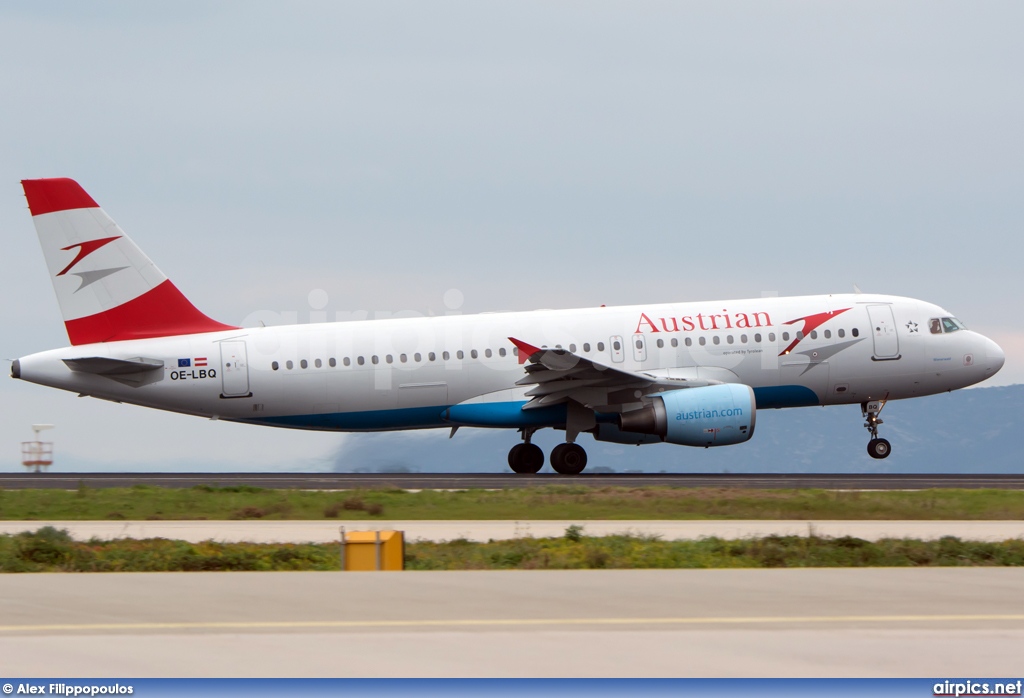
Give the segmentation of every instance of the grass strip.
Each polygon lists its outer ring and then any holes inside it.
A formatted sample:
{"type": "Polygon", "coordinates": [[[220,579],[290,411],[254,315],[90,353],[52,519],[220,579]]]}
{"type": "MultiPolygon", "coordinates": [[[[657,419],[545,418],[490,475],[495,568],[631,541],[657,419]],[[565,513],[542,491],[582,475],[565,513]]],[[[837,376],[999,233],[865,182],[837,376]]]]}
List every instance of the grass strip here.
{"type": "MultiPolygon", "coordinates": [[[[964,541],[952,536],[929,542],[915,539],[888,539],[872,542],[853,537],[772,536],[756,539],[730,540],[707,538],[694,541],[667,541],[643,535],[585,536],[579,526],[570,526],[561,538],[528,538],[480,543],[458,540],[440,543],[416,542],[406,545],[406,570],[429,570],[755,568],[810,567],[1024,566],[1024,541],[1018,539],[999,542],[964,541]]],[[[131,539],[75,541],[66,531],[47,526],[36,531],[0,536],[0,572],[222,571],[339,570],[338,545],[314,544],[196,543],[163,539],[131,539]]]]}
{"type": "Polygon", "coordinates": [[[197,519],[346,520],[377,518],[384,520],[541,520],[640,519],[893,520],[1024,520],[1024,491],[989,489],[936,489],[909,491],[838,491],[803,489],[777,490],[722,488],[548,486],[507,490],[415,491],[380,489],[341,491],[312,491],[265,489],[245,486],[173,488],[139,485],[129,488],[92,489],[81,485],[77,490],[0,490],[0,520],[193,520],[197,519]]]}

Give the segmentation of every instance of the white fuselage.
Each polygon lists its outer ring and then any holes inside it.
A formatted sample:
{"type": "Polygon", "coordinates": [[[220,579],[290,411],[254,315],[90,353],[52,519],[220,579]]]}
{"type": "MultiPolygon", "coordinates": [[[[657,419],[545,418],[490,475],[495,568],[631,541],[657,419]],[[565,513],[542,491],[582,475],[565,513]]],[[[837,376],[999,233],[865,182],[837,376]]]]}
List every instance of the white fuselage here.
{"type": "Polygon", "coordinates": [[[509,336],[538,346],[561,347],[602,365],[658,376],[751,385],[760,409],[850,403],[915,397],[957,389],[985,380],[1001,368],[1004,354],[994,342],[977,333],[951,326],[934,334],[929,323],[951,315],[935,305],[907,298],[858,294],[663,304],[381,320],[246,329],[75,346],[26,356],[16,363],[21,379],[91,396],[213,418],[293,428],[350,431],[461,426],[523,427],[564,425],[565,406],[523,412],[525,389],[515,385],[525,374],[509,336]],[[162,361],[164,366],[136,384],[72,369],[64,361],[91,358],[162,361]]]}

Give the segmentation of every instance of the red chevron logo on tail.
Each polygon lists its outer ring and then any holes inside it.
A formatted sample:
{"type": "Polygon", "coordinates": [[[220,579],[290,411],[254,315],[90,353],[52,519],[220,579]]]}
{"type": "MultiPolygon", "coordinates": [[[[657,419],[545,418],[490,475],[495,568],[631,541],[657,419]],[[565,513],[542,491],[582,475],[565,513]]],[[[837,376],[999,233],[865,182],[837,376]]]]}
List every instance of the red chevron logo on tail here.
{"type": "Polygon", "coordinates": [[[56,275],[61,276],[65,274],[87,256],[98,249],[111,242],[120,238],[120,236],[111,237],[93,240],[68,246],[60,249],[63,251],[68,251],[77,247],[79,250],[74,260],[56,275]]]}

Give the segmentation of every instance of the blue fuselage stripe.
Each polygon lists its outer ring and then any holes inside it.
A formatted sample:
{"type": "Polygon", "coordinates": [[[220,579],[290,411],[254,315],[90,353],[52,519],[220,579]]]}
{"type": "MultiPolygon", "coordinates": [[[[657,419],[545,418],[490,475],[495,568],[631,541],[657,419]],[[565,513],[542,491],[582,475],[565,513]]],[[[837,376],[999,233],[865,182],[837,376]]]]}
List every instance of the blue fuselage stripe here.
{"type": "MultiPolygon", "coordinates": [[[[262,417],[239,420],[249,423],[290,428],[345,431],[366,431],[429,428],[452,426],[471,426],[495,428],[545,427],[564,426],[566,419],[566,409],[563,404],[534,410],[522,410],[525,401],[432,406],[381,410],[262,417]]],[[[812,390],[803,386],[785,386],[754,388],[757,409],[769,409],[820,405],[820,400],[812,390]]]]}

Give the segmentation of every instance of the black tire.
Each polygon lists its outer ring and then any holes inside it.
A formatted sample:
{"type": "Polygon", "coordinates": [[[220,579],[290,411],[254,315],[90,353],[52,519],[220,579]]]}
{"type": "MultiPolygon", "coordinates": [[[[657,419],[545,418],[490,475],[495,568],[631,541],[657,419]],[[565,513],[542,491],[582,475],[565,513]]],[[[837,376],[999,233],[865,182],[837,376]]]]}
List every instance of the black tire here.
{"type": "Polygon", "coordinates": [[[520,443],[513,446],[508,453],[508,465],[514,472],[519,473],[519,470],[521,458],[521,453],[522,449],[525,444],[520,443]]]}
{"type": "Polygon", "coordinates": [[[887,439],[880,438],[870,440],[867,449],[870,456],[875,459],[883,459],[889,456],[891,452],[891,444],[887,439]]]}
{"type": "Polygon", "coordinates": [[[521,443],[516,445],[509,451],[508,458],[509,465],[513,471],[519,474],[532,474],[536,473],[543,467],[544,461],[544,455],[542,450],[537,445],[521,443]]]}
{"type": "Polygon", "coordinates": [[[577,475],[583,472],[587,464],[587,455],[585,450],[577,444],[573,443],[564,443],[558,445],[552,450],[550,458],[553,469],[560,474],[567,475],[577,475]]]}

